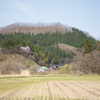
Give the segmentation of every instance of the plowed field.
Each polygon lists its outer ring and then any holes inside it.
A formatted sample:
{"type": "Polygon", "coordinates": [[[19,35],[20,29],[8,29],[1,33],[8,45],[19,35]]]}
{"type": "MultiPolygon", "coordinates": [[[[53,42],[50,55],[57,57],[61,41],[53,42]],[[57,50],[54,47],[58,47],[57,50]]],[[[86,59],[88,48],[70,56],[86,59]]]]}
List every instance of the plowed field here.
{"type": "Polygon", "coordinates": [[[45,77],[17,77],[13,78],[1,78],[0,81],[0,100],[100,100],[100,77],[84,77],[86,78],[78,77],[45,77]]]}

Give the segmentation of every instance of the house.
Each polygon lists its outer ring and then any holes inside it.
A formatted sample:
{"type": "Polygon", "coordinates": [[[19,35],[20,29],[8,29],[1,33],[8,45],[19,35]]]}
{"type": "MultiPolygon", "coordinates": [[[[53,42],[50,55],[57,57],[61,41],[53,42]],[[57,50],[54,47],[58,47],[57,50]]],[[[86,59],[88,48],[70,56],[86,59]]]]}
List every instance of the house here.
{"type": "Polygon", "coordinates": [[[38,68],[38,72],[41,72],[48,71],[48,68],[45,66],[41,66],[38,68]]]}
{"type": "Polygon", "coordinates": [[[66,64],[62,64],[57,67],[61,68],[60,67],[65,65],[66,64]]]}
{"type": "Polygon", "coordinates": [[[50,65],[49,69],[54,70],[58,70],[59,69],[58,65],[50,65]]]}
{"type": "Polygon", "coordinates": [[[43,70],[40,66],[38,69],[38,72],[44,72],[44,68],[43,70]]]}

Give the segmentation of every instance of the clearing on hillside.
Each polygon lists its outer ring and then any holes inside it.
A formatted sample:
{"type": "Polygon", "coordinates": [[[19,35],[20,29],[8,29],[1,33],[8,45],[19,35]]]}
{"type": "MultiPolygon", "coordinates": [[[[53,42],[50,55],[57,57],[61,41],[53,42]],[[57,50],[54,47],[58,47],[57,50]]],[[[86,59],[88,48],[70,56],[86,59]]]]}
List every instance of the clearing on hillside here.
{"type": "Polygon", "coordinates": [[[71,77],[16,77],[12,78],[0,78],[0,100],[100,100],[100,77],[73,77],[75,78],[71,77]]]}

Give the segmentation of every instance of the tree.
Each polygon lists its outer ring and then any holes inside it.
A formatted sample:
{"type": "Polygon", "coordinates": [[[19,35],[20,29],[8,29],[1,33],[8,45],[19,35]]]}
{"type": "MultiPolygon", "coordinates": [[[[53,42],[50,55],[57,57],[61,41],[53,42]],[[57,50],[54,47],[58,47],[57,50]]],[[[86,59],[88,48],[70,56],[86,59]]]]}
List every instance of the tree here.
{"type": "Polygon", "coordinates": [[[19,45],[20,43],[20,39],[18,37],[15,41],[15,45],[19,45]]]}
{"type": "Polygon", "coordinates": [[[100,51],[100,40],[99,42],[98,40],[96,49],[99,51],[100,51]]]}
{"type": "Polygon", "coordinates": [[[89,52],[93,51],[93,42],[87,39],[86,39],[84,43],[84,46],[83,55],[87,53],[91,53],[89,52]]]}
{"type": "Polygon", "coordinates": [[[51,56],[50,52],[47,57],[49,62],[51,62],[52,57],[51,56]]]}
{"type": "Polygon", "coordinates": [[[76,60],[74,64],[73,62],[73,67],[75,71],[75,73],[76,71],[78,75],[78,73],[81,74],[99,74],[100,76],[100,55],[99,57],[100,51],[97,51],[95,50],[90,53],[88,53],[83,56],[81,56],[81,55],[76,57],[76,60]],[[77,72],[76,70],[77,68],[77,72]]]}
{"type": "Polygon", "coordinates": [[[1,47],[5,47],[4,48],[6,47],[9,48],[11,45],[13,48],[14,44],[14,41],[10,39],[6,40],[5,40],[1,43],[1,47]]]}
{"type": "Polygon", "coordinates": [[[54,64],[59,64],[59,59],[57,58],[54,59],[54,64]]]}

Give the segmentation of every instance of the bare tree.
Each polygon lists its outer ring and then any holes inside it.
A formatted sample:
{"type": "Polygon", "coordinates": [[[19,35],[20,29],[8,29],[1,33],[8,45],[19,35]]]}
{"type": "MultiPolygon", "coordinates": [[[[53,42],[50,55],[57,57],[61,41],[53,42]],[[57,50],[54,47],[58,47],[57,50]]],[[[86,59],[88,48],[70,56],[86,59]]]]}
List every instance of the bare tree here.
{"type": "Polygon", "coordinates": [[[16,23],[9,25],[5,27],[0,28],[0,33],[1,33],[5,34],[6,32],[6,34],[18,32],[27,33],[35,33],[33,34],[43,33],[50,32],[50,33],[54,32],[52,33],[56,32],[57,29],[58,32],[62,32],[63,33],[67,31],[71,31],[73,29],[71,27],[64,25],[60,23],[55,23],[57,22],[53,23],[49,23],[51,24],[45,23],[40,23],[42,22],[36,23],[28,23],[22,22],[24,23],[16,23]]]}
{"type": "Polygon", "coordinates": [[[73,63],[77,65],[75,67],[73,64],[74,68],[75,68],[81,72],[83,72],[85,74],[100,74],[100,51],[93,51],[93,52],[86,54],[83,56],[78,56],[77,59],[76,63],[73,63]]]}

